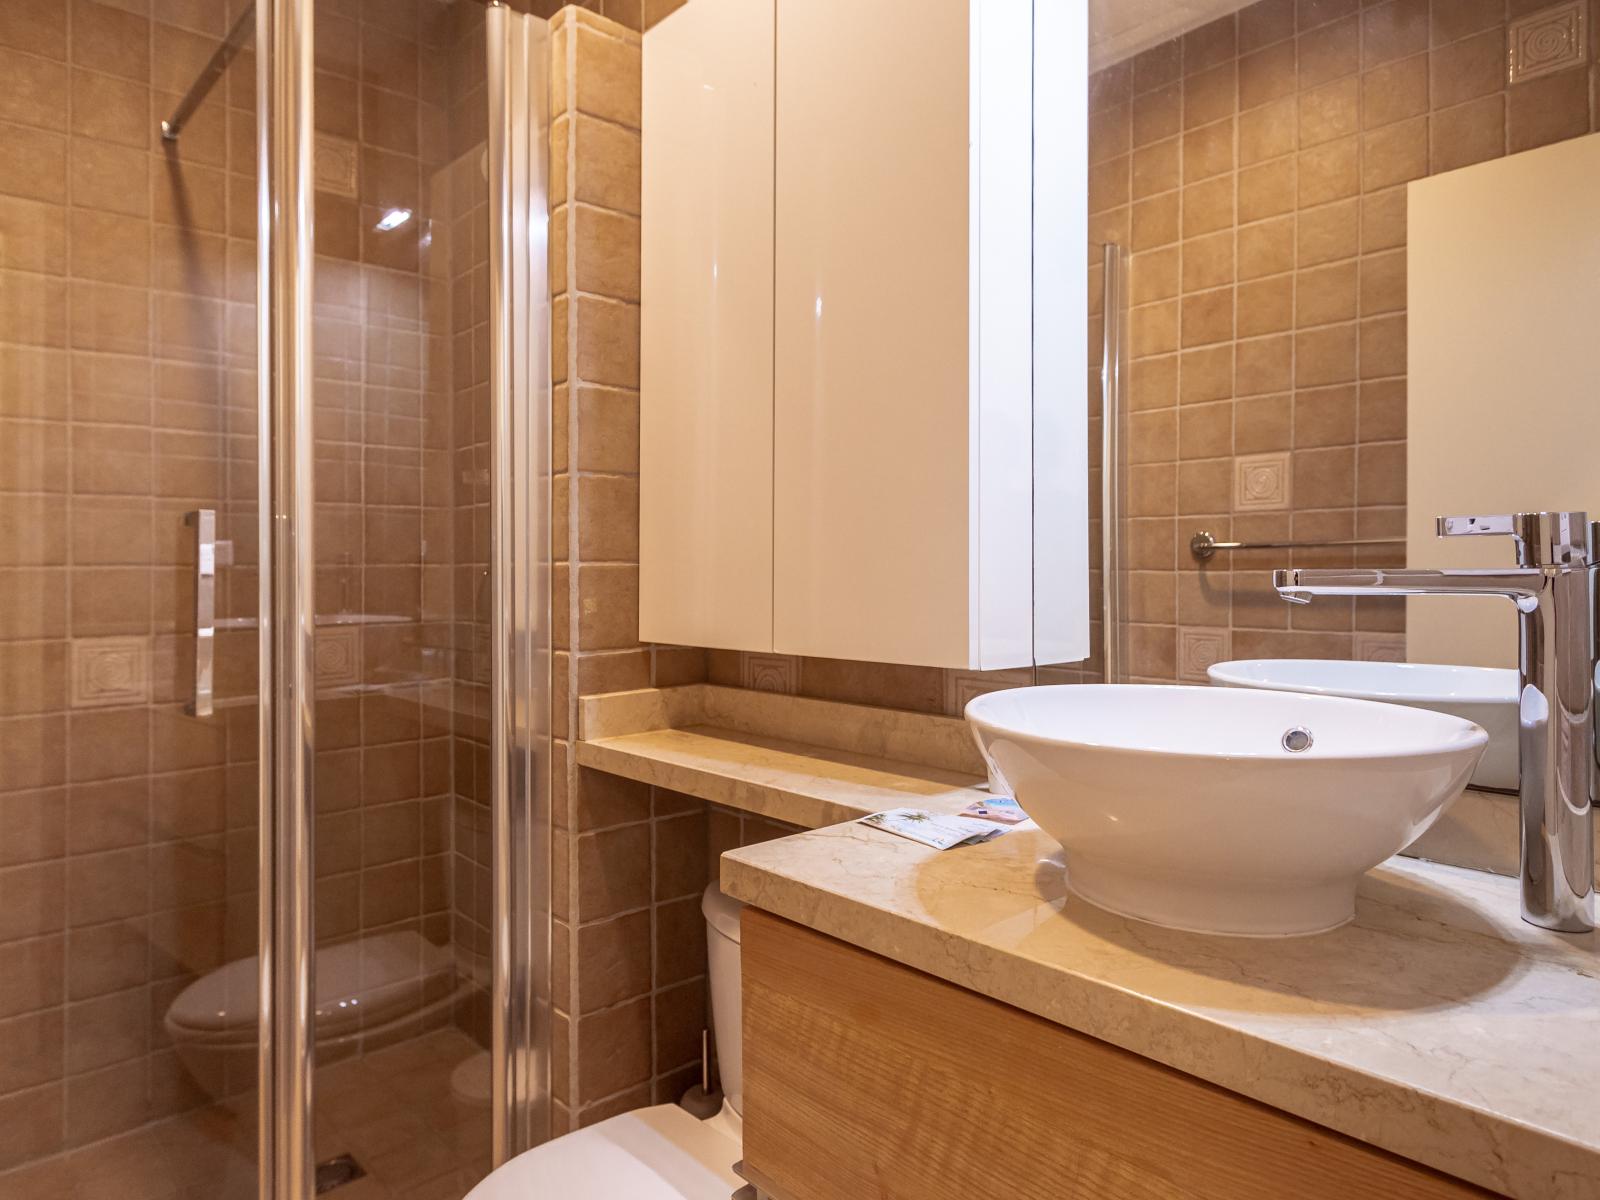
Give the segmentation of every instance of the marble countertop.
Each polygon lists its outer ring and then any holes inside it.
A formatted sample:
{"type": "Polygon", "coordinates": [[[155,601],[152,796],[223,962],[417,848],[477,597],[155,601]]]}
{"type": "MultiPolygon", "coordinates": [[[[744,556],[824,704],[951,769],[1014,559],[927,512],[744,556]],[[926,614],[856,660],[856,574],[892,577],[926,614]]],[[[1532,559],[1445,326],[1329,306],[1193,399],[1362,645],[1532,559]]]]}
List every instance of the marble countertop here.
{"type": "Polygon", "coordinates": [[[722,857],[722,887],[747,903],[1484,1187],[1527,1200],[1598,1200],[1600,1186],[1600,935],[1556,935],[1520,921],[1517,880],[1397,857],[1365,877],[1354,923],[1326,935],[1278,940],[1215,938],[1169,931],[1106,913],[1066,894],[1060,847],[1030,824],[983,846],[940,853],[864,826],[846,823],[730,852],[722,857]]]}

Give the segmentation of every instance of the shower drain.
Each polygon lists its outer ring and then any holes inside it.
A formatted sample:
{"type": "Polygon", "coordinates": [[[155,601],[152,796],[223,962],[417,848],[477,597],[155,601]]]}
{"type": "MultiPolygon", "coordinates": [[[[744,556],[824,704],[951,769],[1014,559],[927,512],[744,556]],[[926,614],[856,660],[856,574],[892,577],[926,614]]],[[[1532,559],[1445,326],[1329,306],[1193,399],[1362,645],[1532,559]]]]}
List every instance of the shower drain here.
{"type": "Polygon", "coordinates": [[[315,1168],[315,1193],[320,1195],[330,1192],[346,1184],[365,1177],[366,1172],[352,1155],[343,1154],[317,1164],[315,1168]]]}

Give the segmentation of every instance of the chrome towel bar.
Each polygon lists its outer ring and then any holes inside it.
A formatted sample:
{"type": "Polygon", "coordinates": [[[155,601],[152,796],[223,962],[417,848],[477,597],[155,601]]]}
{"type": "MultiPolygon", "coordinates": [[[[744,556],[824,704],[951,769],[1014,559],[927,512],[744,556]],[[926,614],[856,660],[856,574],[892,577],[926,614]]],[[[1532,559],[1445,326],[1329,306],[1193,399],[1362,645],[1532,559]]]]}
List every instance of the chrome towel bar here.
{"type": "Polygon", "coordinates": [[[1192,556],[1199,561],[1206,561],[1212,558],[1217,551],[1268,549],[1315,549],[1345,547],[1386,546],[1405,545],[1405,538],[1348,539],[1320,541],[1269,541],[1251,542],[1219,541],[1211,532],[1199,531],[1191,539],[1189,545],[1192,556]]]}

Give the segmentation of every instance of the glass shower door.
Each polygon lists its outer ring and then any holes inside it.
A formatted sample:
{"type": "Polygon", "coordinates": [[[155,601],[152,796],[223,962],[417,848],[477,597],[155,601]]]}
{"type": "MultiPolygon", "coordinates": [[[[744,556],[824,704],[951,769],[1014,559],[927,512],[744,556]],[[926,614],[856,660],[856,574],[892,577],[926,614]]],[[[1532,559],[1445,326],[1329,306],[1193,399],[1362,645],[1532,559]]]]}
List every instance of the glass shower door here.
{"type": "Polygon", "coordinates": [[[321,0],[271,0],[205,4],[6,4],[0,12],[0,1200],[292,1198],[308,1193],[455,1198],[536,1133],[546,1059],[531,1011],[546,980],[547,852],[535,815],[549,812],[538,719],[548,708],[547,578],[548,386],[543,254],[542,23],[475,0],[321,0]]]}
{"type": "Polygon", "coordinates": [[[188,5],[8,4],[0,18],[0,1197],[246,1198],[255,1194],[257,824],[255,82],[252,56],[232,54],[252,33],[243,5],[188,5]],[[200,76],[211,82],[172,141],[158,129],[200,76]]]}
{"type": "MultiPolygon", "coordinates": [[[[529,311],[533,228],[542,254],[544,220],[527,191],[529,150],[543,136],[528,78],[529,46],[544,22],[470,0],[370,0],[358,5],[319,5],[316,38],[313,360],[316,569],[315,1027],[314,1152],[324,1182],[360,1177],[359,1195],[459,1198],[491,1169],[497,1128],[515,1123],[517,1069],[496,1074],[492,1064],[528,1061],[529,958],[534,955],[532,882],[548,876],[529,842],[533,802],[546,794],[532,755],[529,713],[547,710],[548,651],[523,615],[541,592],[527,572],[543,544],[517,535],[546,527],[547,406],[524,364],[548,353],[548,340],[523,336],[515,354],[505,333],[512,324],[536,332],[545,310],[529,311]],[[507,141],[520,114],[522,176],[509,177],[507,141]]],[[[501,1152],[514,1152],[527,1134],[502,1135],[501,1152]]]]}

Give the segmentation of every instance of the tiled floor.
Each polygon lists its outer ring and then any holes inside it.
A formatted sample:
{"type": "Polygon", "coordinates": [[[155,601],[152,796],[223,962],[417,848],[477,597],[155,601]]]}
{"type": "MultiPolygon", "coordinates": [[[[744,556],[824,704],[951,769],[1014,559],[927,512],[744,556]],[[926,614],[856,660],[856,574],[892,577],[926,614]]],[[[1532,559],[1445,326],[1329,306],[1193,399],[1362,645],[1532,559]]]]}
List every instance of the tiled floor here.
{"type": "MultiPolygon", "coordinates": [[[[452,1093],[449,1076],[456,1065],[479,1051],[461,1032],[448,1028],[318,1070],[315,1087],[315,1155],[319,1161],[348,1152],[367,1170],[367,1176],[326,1194],[334,1200],[458,1200],[488,1171],[490,1151],[490,1114],[487,1106],[461,1102],[452,1093]]],[[[204,1109],[0,1175],[0,1200],[254,1200],[256,1189],[254,1104],[250,1102],[204,1109]]]]}

